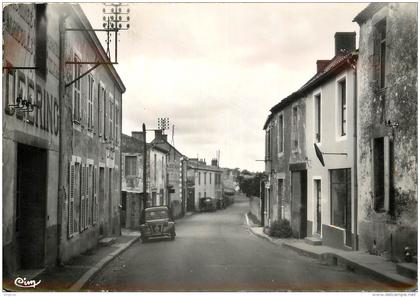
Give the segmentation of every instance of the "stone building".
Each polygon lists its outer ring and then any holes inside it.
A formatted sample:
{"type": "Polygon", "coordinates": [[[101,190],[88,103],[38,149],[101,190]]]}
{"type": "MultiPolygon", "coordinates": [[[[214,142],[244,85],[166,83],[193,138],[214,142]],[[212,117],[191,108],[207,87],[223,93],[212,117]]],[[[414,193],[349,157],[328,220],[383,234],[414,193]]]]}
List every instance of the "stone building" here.
{"type": "Polygon", "coordinates": [[[360,27],[358,70],[358,129],[357,133],[358,179],[358,191],[359,195],[358,210],[360,249],[372,251],[386,252],[394,260],[402,260],[405,246],[417,250],[417,226],[418,222],[417,203],[418,187],[417,154],[418,150],[417,127],[418,97],[417,88],[418,76],[417,72],[418,36],[417,3],[374,3],[369,5],[355,17],[354,21],[358,23],[360,27]]]}
{"type": "Polygon", "coordinates": [[[150,143],[153,145],[164,149],[168,151],[167,157],[168,193],[168,204],[171,208],[174,218],[179,218],[185,215],[186,209],[187,183],[187,158],[172,145],[167,140],[167,135],[163,134],[161,130],[156,130],[154,140],[150,143]]]}
{"type": "Polygon", "coordinates": [[[199,211],[199,199],[206,197],[211,198],[216,200],[222,198],[222,189],[221,176],[222,170],[219,168],[216,160],[213,160],[212,165],[210,166],[206,164],[205,160],[191,159],[191,157],[188,161],[187,178],[188,188],[187,207],[188,211],[199,211]]]}
{"type": "Polygon", "coordinates": [[[300,93],[295,92],[270,109],[271,113],[264,124],[264,129],[266,133],[265,146],[265,172],[268,178],[265,183],[264,216],[262,219],[266,228],[270,228],[274,221],[282,219],[290,220],[294,236],[300,238],[305,237],[307,232],[307,196],[306,192],[307,182],[307,154],[305,120],[306,114],[306,104],[304,95],[300,93]]]}
{"type": "MultiPolygon", "coordinates": [[[[121,218],[121,223],[123,227],[134,229],[139,227],[140,217],[140,212],[144,207],[143,203],[144,193],[143,189],[144,175],[143,165],[144,149],[143,132],[137,132],[133,131],[131,137],[124,134],[122,136],[122,171],[123,173],[121,177],[122,183],[121,218]]],[[[154,206],[168,205],[167,178],[167,160],[168,150],[153,144],[147,144],[146,169],[146,183],[147,199],[148,203],[147,207],[154,206]]]]}
{"type": "Polygon", "coordinates": [[[120,156],[119,143],[121,127],[121,100],[125,87],[112,65],[101,65],[87,75],[77,80],[90,66],[78,62],[109,60],[94,31],[64,31],[69,28],[88,29],[92,28],[79,5],[61,4],[14,4],[4,7],[4,42],[3,82],[3,270],[6,277],[21,269],[41,269],[64,261],[96,245],[99,238],[120,233],[118,206],[120,202],[120,156]],[[26,112],[15,106],[23,100],[26,104],[26,112]],[[30,103],[35,105],[32,111],[30,103]]]}
{"type": "Polygon", "coordinates": [[[325,244],[342,248],[352,245],[354,217],[350,211],[354,205],[355,196],[351,184],[352,176],[354,143],[353,134],[354,129],[353,112],[355,93],[355,73],[354,64],[357,56],[354,52],[355,48],[355,32],[336,32],[335,37],[335,56],[329,60],[318,60],[316,64],[316,74],[298,90],[273,107],[264,127],[266,134],[266,173],[269,179],[265,184],[265,227],[270,228],[273,222],[280,219],[288,219],[291,223],[293,236],[300,238],[314,235],[324,240],[325,244]],[[326,165],[322,166],[316,155],[314,143],[324,152],[338,152],[343,155],[326,156],[326,165]]]}

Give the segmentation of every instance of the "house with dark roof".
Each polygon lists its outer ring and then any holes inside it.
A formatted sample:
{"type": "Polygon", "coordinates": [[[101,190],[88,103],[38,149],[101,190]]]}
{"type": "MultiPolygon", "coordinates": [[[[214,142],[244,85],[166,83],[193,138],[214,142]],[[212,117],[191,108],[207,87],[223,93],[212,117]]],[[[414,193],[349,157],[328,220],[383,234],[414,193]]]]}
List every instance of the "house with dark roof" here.
{"type": "Polygon", "coordinates": [[[126,228],[134,229],[139,227],[140,217],[140,211],[146,207],[155,206],[170,205],[168,202],[167,179],[167,161],[168,149],[152,144],[146,144],[146,172],[144,172],[144,143],[143,132],[133,131],[131,136],[123,134],[121,139],[122,143],[122,167],[121,184],[122,184],[121,207],[121,225],[126,228]],[[146,182],[146,193],[144,192],[143,183],[146,182]],[[146,198],[147,204],[143,205],[144,198],[146,198]]]}
{"type": "Polygon", "coordinates": [[[403,260],[406,246],[412,253],[417,254],[418,198],[418,132],[417,128],[418,98],[418,75],[417,71],[418,57],[418,34],[417,3],[371,3],[353,19],[360,27],[358,70],[358,129],[357,138],[358,148],[357,152],[358,174],[358,225],[360,241],[360,249],[386,255],[394,261],[403,260]]]}
{"type": "Polygon", "coordinates": [[[167,158],[168,205],[171,207],[173,218],[179,218],[185,215],[186,209],[187,185],[187,160],[188,158],[181,153],[171,144],[167,140],[167,135],[161,130],[155,130],[155,137],[150,144],[158,148],[162,148],[168,151],[167,158]]]}
{"type": "Polygon", "coordinates": [[[294,237],[301,238],[309,237],[316,241],[324,241],[324,244],[345,249],[352,247],[355,197],[351,182],[354,178],[353,155],[355,145],[353,136],[354,128],[353,112],[355,97],[355,63],[357,56],[355,49],[355,32],[336,32],[335,37],[335,56],[329,60],[318,60],[316,64],[316,74],[298,90],[274,106],[264,126],[266,133],[266,173],[269,179],[266,184],[265,217],[264,221],[268,230],[275,220],[286,219],[290,221],[294,237]],[[321,156],[317,155],[314,143],[321,152],[321,156]]]}

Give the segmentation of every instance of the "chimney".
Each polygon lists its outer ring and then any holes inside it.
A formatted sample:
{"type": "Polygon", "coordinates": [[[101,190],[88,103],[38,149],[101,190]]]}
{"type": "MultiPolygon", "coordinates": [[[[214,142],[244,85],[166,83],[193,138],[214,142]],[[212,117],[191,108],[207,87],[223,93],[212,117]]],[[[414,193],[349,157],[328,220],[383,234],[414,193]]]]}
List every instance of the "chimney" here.
{"type": "Polygon", "coordinates": [[[155,139],[162,139],[166,141],[167,143],[167,135],[163,134],[163,130],[155,130],[155,139]]]}
{"type": "Polygon", "coordinates": [[[317,68],[317,73],[318,73],[322,71],[323,71],[330,61],[331,60],[317,60],[316,64],[317,68]]]}
{"type": "Polygon", "coordinates": [[[212,159],[211,162],[211,166],[217,167],[218,166],[218,162],[217,159],[212,159]]]}
{"type": "Polygon", "coordinates": [[[334,38],[335,36],[335,56],[340,55],[346,54],[356,49],[356,32],[336,32],[334,38]]]}
{"type": "Polygon", "coordinates": [[[132,137],[143,142],[144,140],[144,135],[142,131],[132,131],[131,134],[132,137]]]}

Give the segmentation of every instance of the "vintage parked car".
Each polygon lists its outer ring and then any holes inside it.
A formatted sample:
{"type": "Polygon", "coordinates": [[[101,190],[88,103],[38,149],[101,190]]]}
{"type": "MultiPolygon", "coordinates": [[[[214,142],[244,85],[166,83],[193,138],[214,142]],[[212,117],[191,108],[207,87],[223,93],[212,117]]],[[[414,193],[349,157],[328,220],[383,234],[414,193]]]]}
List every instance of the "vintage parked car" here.
{"type": "Polygon", "coordinates": [[[142,242],[146,242],[150,239],[159,238],[169,238],[174,241],[176,235],[175,228],[175,223],[172,217],[170,209],[166,206],[156,206],[154,207],[150,207],[143,210],[141,218],[140,230],[141,234],[141,238],[142,242]]]}
{"type": "Polygon", "coordinates": [[[200,212],[207,211],[214,211],[217,209],[216,200],[209,197],[199,198],[199,206],[200,212]]]}

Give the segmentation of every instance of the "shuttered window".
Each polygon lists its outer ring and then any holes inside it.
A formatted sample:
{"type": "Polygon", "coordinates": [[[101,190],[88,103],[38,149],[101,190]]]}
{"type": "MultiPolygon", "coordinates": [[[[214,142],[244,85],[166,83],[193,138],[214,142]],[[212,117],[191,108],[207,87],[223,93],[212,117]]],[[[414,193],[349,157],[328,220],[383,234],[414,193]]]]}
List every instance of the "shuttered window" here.
{"type": "Polygon", "coordinates": [[[72,236],[74,232],[74,209],[75,179],[75,164],[71,163],[70,167],[69,180],[69,194],[70,192],[68,207],[69,207],[68,212],[68,237],[72,236]]]}
{"type": "Polygon", "coordinates": [[[82,166],[81,171],[81,178],[80,197],[81,195],[80,202],[80,207],[79,226],[80,226],[79,231],[83,231],[85,227],[85,217],[84,212],[85,206],[84,208],[85,200],[85,185],[84,187],[85,181],[85,168],[86,167],[82,166]]]}
{"type": "Polygon", "coordinates": [[[98,172],[98,168],[99,167],[95,166],[93,172],[93,180],[92,184],[93,190],[93,224],[96,224],[98,220],[98,209],[97,192],[97,176],[99,175],[95,174],[98,172]]]}

